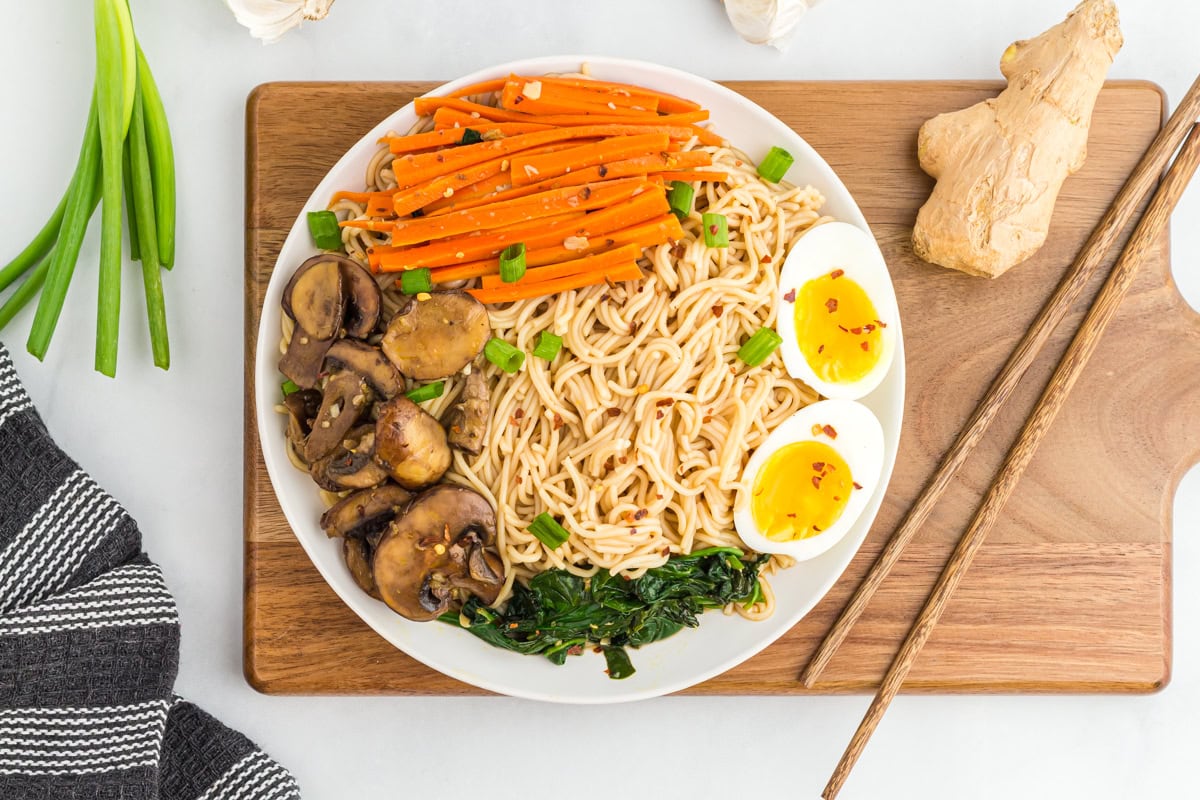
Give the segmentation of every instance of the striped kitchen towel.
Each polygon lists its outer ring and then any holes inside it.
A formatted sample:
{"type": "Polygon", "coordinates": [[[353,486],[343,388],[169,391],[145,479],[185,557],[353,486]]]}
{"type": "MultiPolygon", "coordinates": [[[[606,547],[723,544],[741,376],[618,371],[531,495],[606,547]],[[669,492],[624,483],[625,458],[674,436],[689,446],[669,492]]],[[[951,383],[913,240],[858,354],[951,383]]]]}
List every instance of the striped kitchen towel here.
{"type": "Polygon", "coordinates": [[[244,737],[172,693],[179,656],[179,623],[176,606],[159,568],[142,553],[139,529],[122,507],[55,445],[16,375],[7,350],[0,343],[0,799],[103,800],[287,800],[301,796],[292,776],[244,737]]]}

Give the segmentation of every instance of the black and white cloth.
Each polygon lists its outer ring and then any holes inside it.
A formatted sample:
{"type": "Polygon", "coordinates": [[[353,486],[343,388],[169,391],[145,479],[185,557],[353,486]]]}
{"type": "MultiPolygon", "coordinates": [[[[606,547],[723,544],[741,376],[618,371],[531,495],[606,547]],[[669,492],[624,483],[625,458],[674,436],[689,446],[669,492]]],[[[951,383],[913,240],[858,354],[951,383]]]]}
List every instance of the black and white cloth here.
{"type": "Polygon", "coordinates": [[[0,344],[0,800],[154,800],[290,800],[301,797],[292,776],[247,739],[173,693],[179,654],[179,622],[176,607],[160,569],[142,553],[138,526],[119,504],[55,445],[17,377],[7,350],[0,344]]]}

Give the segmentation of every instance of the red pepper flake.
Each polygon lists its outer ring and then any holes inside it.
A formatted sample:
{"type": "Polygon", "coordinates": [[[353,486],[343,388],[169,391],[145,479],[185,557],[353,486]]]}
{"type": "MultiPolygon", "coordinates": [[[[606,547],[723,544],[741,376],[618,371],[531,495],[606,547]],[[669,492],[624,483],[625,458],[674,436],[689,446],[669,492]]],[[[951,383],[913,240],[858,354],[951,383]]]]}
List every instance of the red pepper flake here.
{"type": "Polygon", "coordinates": [[[761,263],[769,264],[773,262],[772,257],[768,254],[760,258],[761,263]]]}
{"type": "Polygon", "coordinates": [[[812,462],[812,469],[817,472],[822,472],[826,466],[825,462],[812,462]]]}
{"type": "Polygon", "coordinates": [[[830,463],[826,465],[826,470],[824,471],[829,472],[836,471],[836,468],[834,464],[830,463]]]}
{"type": "Polygon", "coordinates": [[[670,546],[664,546],[661,552],[661,554],[664,558],[669,557],[670,553],[670,546]]]}
{"type": "MultiPolygon", "coordinates": [[[[636,335],[642,326],[642,323],[639,321],[635,321],[630,324],[630,335],[636,335]]],[[[641,291],[640,287],[638,291],[641,291]]]]}
{"type": "Polygon", "coordinates": [[[881,328],[885,328],[887,327],[886,323],[883,322],[877,319],[873,321],[881,328]]]}
{"type": "Polygon", "coordinates": [[[622,456],[618,459],[619,463],[624,465],[628,463],[628,459],[626,456],[622,456]]]}
{"type": "Polygon", "coordinates": [[[860,346],[863,351],[869,351],[870,347],[869,343],[868,341],[864,341],[860,343],[860,346]]]}
{"type": "Polygon", "coordinates": [[[578,656],[582,654],[584,649],[582,645],[578,644],[569,647],[567,653],[571,656],[578,656]]]}
{"type": "Polygon", "coordinates": [[[514,629],[518,627],[518,623],[513,622],[508,625],[509,629],[514,629]]]}
{"type": "Polygon", "coordinates": [[[853,488],[857,490],[862,490],[863,486],[856,482],[853,482],[853,488]]]}
{"type": "Polygon", "coordinates": [[[634,515],[634,520],[640,520],[644,518],[649,515],[649,510],[645,508],[639,508],[634,515]]]}
{"type": "Polygon", "coordinates": [[[709,232],[715,236],[719,231],[719,226],[715,224],[709,226],[709,232]]]}
{"type": "Polygon", "coordinates": [[[834,501],[836,502],[840,502],[841,498],[840,496],[836,496],[836,494],[833,498],[834,501]]]}
{"type": "Polygon", "coordinates": [[[633,513],[629,511],[626,511],[621,514],[621,519],[628,524],[633,522],[633,513]]]}
{"type": "Polygon", "coordinates": [[[788,513],[785,515],[789,518],[793,518],[793,519],[797,517],[797,513],[788,513]]]}
{"type": "Polygon", "coordinates": [[[811,429],[811,434],[814,436],[819,436],[823,431],[823,427],[819,424],[814,424],[811,429]]]}
{"type": "Polygon", "coordinates": [[[783,301],[790,303],[794,303],[796,298],[796,290],[793,288],[783,295],[783,301]]]}
{"type": "MultiPolygon", "coordinates": [[[[593,648],[593,652],[598,654],[603,652],[603,648],[600,646],[596,646],[593,648]]],[[[608,671],[606,668],[605,672],[607,675],[608,671]]]]}
{"type": "Polygon", "coordinates": [[[563,419],[559,413],[555,412],[553,419],[552,430],[558,430],[565,424],[563,419]]]}
{"type": "Polygon", "coordinates": [[[813,476],[811,479],[813,485],[815,489],[820,489],[821,477],[819,476],[813,476]]]}
{"type": "Polygon", "coordinates": [[[607,176],[608,172],[608,167],[604,165],[600,165],[599,170],[599,176],[603,178],[607,176]]]}
{"type": "Polygon", "coordinates": [[[682,243],[677,243],[672,246],[669,252],[673,258],[680,259],[685,255],[686,249],[682,243]]]}
{"type": "Polygon", "coordinates": [[[621,409],[617,407],[608,408],[606,413],[611,417],[618,417],[621,413],[621,409]]]}
{"type": "Polygon", "coordinates": [[[525,412],[523,408],[517,408],[513,413],[514,418],[519,420],[524,418],[525,412]]]}
{"type": "Polygon", "coordinates": [[[716,304],[711,307],[712,312],[715,317],[720,318],[723,314],[723,306],[720,304],[716,304]]]}
{"type": "Polygon", "coordinates": [[[657,410],[656,413],[655,417],[658,421],[659,420],[663,419],[664,415],[664,414],[661,410],[657,410]]]}
{"type": "Polygon", "coordinates": [[[839,324],[838,327],[841,331],[849,333],[849,330],[845,327],[839,324]]]}
{"type": "Polygon", "coordinates": [[[711,422],[713,418],[711,415],[705,415],[702,419],[702,423],[706,424],[711,422]]]}
{"type": "Polygon", "coordinates": [[[827,424],[822,427],[821,431],[827,436],[832,439],[837,439],[837,431],[830,425],[827,424]]]}
{"type": "Polygon", "coordinates": [[[825,346],[824,344],[820,344],[817,351],[819,355],[820,354],[824,352],[825,346]]]}
{"type": "Polygon", "coordinates": [[[815,532],[822,532],[823,529],[816,525],[813,525],[812,528],[815,532]]]}
{"type": "Polygon", "coordinates": [[[611,296],[606,291],[605,293],[601,295],[600,300],[601,302],[605,302],[611,299],[611,296]]]}
{"type": "Polygon", "coordinates": [[[658,401],[654,404],[658,407],[670,407],[674,405],[675,401],[670,398],[666,398],[658,401]]]}
{"type": "Polygon", "coordinates": [[[838,307],[838,302],[836,298],[830,298],[826,300],[825,306],[829,313],[833,313],[837,311],[838,307]]]}
{"type": "Polygon", "coordinates": [[[603,464],[604,469],[610,471],[615,468],[614,459],[611,455],[603,464]]]}
{"type": "Polygon", "coordinates": [[[520,476],[516,476],[515,480],[516,484],[520,485],[523,481],[523,478],[520,476]]]}
{"type": "Polygon", "coordinates": [[[863,330],[869,333],[876,330],[876,326],[869,323],[863,326],[863,330]]]}
{"type": "Polygon", "coordinates": [[[664,499],[664,495],[663,495],[660,493],[656,493],[656,499],[660,499],[658,500],[664,499]]]}
{"type": "Polygon", "coordinates": [[[863,331],[863,327],[857,327],[849,329],[851,334],[855,335],[861,335],[863,331]]]}
{"type": "Polygon", "coordinates": [[[830,273],[830,278],[835,280],[841,277],[845,274],[843,269],[837,269],[830,273]]]}

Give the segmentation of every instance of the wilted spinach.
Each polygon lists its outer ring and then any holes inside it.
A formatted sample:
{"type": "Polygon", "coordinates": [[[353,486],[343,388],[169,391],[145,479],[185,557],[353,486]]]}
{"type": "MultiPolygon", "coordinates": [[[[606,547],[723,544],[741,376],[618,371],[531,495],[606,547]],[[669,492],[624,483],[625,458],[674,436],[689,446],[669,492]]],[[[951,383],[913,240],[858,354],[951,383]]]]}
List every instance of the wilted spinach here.
{"type": "Polygon", "coordinates": [[[527,586],[518,584],[503,612],[487,607],[472,597],[459,612],[448,612],[440,620],[465,628],[493,646],[525,654],[541,654],[560,665],[589,645],[602,645],[611,679],[623,679],[635,673],[625,647],[634,648],[672,636],[685,627],[698,627],[701,612],[734,602],[749,603],[761,597],[759,572],[767,557],[748,557],[736,548],[710,548],[685,556],[671,557],[665,565],[650,570],[633,581],[602,570],[587,580],[557,568],[536,575],[527,586]]]}

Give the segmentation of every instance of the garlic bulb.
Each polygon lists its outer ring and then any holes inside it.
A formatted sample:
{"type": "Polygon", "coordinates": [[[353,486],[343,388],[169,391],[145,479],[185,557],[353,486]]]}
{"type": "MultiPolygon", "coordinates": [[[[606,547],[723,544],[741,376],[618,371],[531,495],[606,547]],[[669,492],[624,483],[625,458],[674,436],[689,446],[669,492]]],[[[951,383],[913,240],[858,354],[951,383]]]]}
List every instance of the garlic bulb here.
{"type": "Polygon", "coordinates": [[[227,5],[231,8],[238,22],[247,27],[252,35],[266,43],[274,43],[291,29],[299,26],[305,20],[321,20],[328,14],[334,0],[226,0],[227,5]]]}
{"type": "Polygon", "coordinates": [[[782,50],[790,39],[796,27],[808,8],[816,4],[819,0],[725,0],[726,12],[734,28],[746,41],[756,44],[767,44],[782,50]]]}

